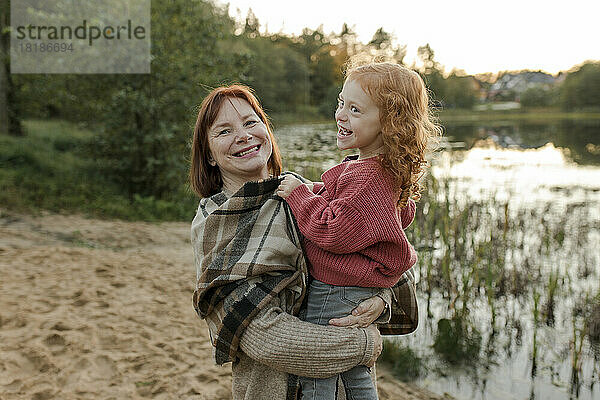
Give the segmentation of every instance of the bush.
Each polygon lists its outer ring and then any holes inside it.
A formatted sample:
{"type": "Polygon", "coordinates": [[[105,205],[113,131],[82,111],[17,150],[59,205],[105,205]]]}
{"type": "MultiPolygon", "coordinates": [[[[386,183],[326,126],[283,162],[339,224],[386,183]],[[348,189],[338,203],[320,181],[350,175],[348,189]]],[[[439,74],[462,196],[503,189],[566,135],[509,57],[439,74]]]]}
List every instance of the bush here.
{"type": "Polygon", "coordinates": [[[560,89],[561,104],[564,109],[569,110],[578,109],[591,110],[600,108],[600,62],[586,62],[578,69],[568,74],[560,89]]]}
{"type": "Polygon", "coordinates": [[[411,349],[407,347],[402,347],[391,341],[385,339],[383,350],[379,358],[379,361],[390,366],[393,374],[396,377],[403,381],[412,381],[423,375],[425,367],[423,360],[411,349]]]}
{"type": "Polygon", "coordinates": [[[146,91],[146,87],[137,87],[133,85],[117,92],[114,96],[102,130],[99,134],[95,135],[87,149],[97,163],[100,170],[123,190],[132,200],[135,195],[162,197],[174,190],[185,181],[186,167],[183,157],[187,154],[185,135],[177,124],[162,121],[160,117],[162,110],[146,91]]]}
{"type": "Polygon", "coordinates": [[[523,107],[542,107],[554,105],[555,101],[556,103],[554,90],[540,86],[534,86],[525,90],[520,96],[520,102],[523,107]]]}
{"type": "Polygon", "coordinates": [[[99,217],[114,217],[129,220],[183,220],[190,221],[194,215],[198,201],[182,183],[178,185],[162,199],[135,194],[130,198],[127,193],[98,170],[93,160],[86,156],[82,150],[88,143],[93,134],[76,128],[71,124],[60,121],[25,121],[24,125],[28,133],[25,137],[0,136],[0,203],[5,207],[26,212],[36,213],[43,209],[59,212],[80,212],[99,217]]]}
{"type": "Polygon", "coordinates": [[[465,317],[456,314],[452,319],[447,319],[443,318],[438,321],[438,327],[433,347],[436,352],[447,362],[454,365],[472,362],[478,358],[481,345],[481,335],[477,329],[469,324],[465,317]]]}

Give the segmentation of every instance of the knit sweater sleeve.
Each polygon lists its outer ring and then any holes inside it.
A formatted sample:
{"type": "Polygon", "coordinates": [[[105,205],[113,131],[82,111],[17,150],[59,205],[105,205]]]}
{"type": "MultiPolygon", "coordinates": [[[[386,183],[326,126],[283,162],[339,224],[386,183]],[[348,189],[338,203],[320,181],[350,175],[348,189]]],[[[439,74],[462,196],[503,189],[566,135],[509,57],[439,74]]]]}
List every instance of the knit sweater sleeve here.
{"type": "Polygon", "coordinates": [[[313,187],[312,192],[315,194],[319,194],[322,190],[324,188],[324,184],[321,182],[313,182],[313,187]]]}
{"type": "Polygon", "coordinates": [[[406,207],[402,208],[401,211],[401,216],[402,228],[404,229],[408,228],[413,221],[415,216],[416,208],[416,204],[413,199],[409,199],[407,204],[406,207]]]}
{"type": "MultiPolygon", "coordinates": [[[[385,208],[380,206],[377,199],[372,194],[373,182],[364,182],[359,189],[349,195],[340,197],[329,201],[322,196],[317,195],[310,191],[306,185],[300,185],[287,197],[286,201],[290,206],[298,223],[299,229],[306,238],[324,250],[338,254],[344,254],[353,253],[364,249],[380,241],[387,240],[385,232],[390,227],[385,225],[394,218],[387,214],[385,208]],[[370,213],[370,218],[367,219],[366,213],[370,213]]],[[[394,233],[388,236],[393,237],[394,233]]]]}
{"type": "Polygon", "coordinates": [[[240,349],[251,358],[263,364],[284,372],[306,377],[325,378],[348,370],[357,365],[363,365],[373,356],[374,348],[374,337],[364,329],[323,326],[302,321],[296,317],[286,313],[280,307],[269,307],[252,320],[242,336],[240,342],[240,349]]]}

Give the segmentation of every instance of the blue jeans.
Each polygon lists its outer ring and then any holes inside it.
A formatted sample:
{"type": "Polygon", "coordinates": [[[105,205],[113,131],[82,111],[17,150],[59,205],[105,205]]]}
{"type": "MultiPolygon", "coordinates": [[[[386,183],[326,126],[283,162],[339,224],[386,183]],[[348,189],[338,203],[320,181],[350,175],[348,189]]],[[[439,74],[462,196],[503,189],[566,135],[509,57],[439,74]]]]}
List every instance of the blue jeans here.
{"type": "MultiPolygon", "coordinates": [[[[321,325],[328,325],[329,319],[347,316],[361,302],[379,293],[380,288],[347,287],[330,285],[314,279],[311,284],[308,293],[308,301],[305,321],[321,325]]],[[[300,377],[300,382],[302,386],[302,400],[336,400],[337,380],[342,378],[347,400],[377,400],[377,394],[371,378],[369,368],[359,365],[347,371],[329,378],[323,379],[300,377]]]]}

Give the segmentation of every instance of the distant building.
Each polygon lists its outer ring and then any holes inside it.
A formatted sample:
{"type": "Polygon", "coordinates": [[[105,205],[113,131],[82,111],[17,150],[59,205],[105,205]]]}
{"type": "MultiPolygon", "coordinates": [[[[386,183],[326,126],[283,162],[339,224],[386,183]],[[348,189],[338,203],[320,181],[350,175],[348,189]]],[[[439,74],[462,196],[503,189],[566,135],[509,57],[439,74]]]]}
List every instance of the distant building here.
{"type": "Polygon", "coordinates": [[[556,78],[549,74],[541,71],[523,71],[521,72],[516,72],[506,73],[500,76],[491,86],[487,94],[487,100],[519,100],[519,95],[529,88],[536,86],[549,87],[553,86],[560,78],[565,79],[559,76],[556,78]]]}

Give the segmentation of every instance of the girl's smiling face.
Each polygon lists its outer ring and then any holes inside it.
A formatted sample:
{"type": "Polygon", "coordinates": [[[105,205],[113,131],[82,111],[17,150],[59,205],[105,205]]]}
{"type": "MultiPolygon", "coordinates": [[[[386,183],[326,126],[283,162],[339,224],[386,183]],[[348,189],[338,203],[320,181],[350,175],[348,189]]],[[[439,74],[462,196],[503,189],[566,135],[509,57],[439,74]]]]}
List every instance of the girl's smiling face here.
{"type": "Polygon", "coordinates": [[[218,166],[223,179],[224,186],[229,187],[228,183],[237,182],[244,183],[251,180],[260,180],[269,176],[267,163],[272,154],[272,146],[266,126],[257,115],[252,107],[246,100],[237,98],[227,98],[223,103],[219,112],[208,132],[208,140],[210,152],[212,159],[211,164],[218,166]]]}
{"type": "Polygon", "coordinates": [[[336,122],[338,127],[337,138],[337,145],[341,150],[356,148],[359,150],[359,158],[367,158],[380,154],[383,150],[383,141],[381,137],[381,125],[379,117],[379,109],[368,94],[363,89],[358,81],[354,80],[347,80],[344,84],[342,91],[339,95],[338,100],[338,106],[335,115],[336,122]]]}

